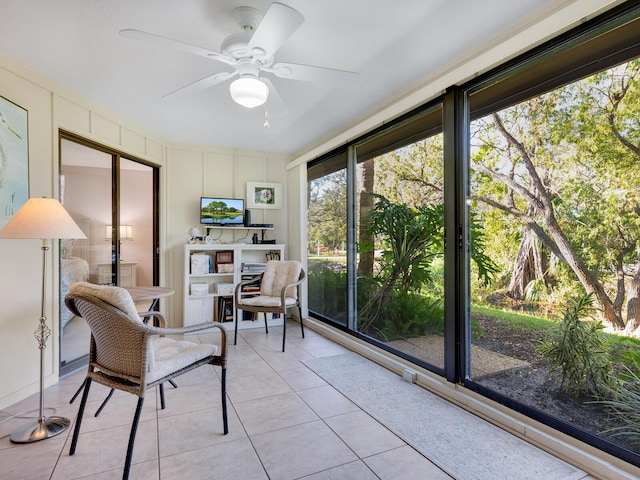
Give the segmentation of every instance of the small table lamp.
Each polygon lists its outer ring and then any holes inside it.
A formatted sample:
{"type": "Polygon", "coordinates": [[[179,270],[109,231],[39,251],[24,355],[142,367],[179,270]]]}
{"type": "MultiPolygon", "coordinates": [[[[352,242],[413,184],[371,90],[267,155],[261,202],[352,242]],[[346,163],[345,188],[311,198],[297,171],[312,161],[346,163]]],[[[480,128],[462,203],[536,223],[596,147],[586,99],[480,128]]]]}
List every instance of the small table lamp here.
{"type": "Polygon", "coordinates": [[[11,441],[15,443],[28,443],[52,437],[64,431],[70,424],[70,419],[56,416],[44,417],[44,350],[51,331],[47,326],[45,313],[46,301],[45,297],[46,269],[46,253],[49,248],[48,243],[49,239],[80,239],[87,238],[58,200],[46,198],[30,198],[18,211],[0,231],[0,238],[27,239],[42,239],[42,280],[41,313],[39,324],[34,335],[39,344],[40,354],[40,390],[39,417],[23,425],[13,432],[10,437],[11,441]]]}

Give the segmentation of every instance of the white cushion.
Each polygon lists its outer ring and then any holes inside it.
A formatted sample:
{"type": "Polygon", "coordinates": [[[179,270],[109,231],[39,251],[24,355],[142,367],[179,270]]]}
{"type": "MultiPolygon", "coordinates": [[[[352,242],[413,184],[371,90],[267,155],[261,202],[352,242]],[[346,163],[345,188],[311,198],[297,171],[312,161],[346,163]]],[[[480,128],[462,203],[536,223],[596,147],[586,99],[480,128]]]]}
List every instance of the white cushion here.
{"type": "MultiPolygon", "coordinates": [[[[258,307],[281,307],[280,296],[271,296],[261,295],[259,296],[243,298],[237,308],[241,308],[241,305],[248,305],[258,307]]],[[[285,297],[285,302],[286,306],[291,306],[297,303],[296,299],[288,297],[285,297]]]]}
{"type": "Polygon", "coordinates": [[[73,294],[75,293],[95,296],[96,297],[112,305],[120,310],[132,319],[136,319],[142,321],[136,309],[135,305],[131,296],[127,290],[121,287],[105,285],[98,285],[86,282],[75,282],[69,286],[69,293],[73,294]]]}
{"type": "Polygon", "coordinates": [[[218,349],[216,345],[204,344],[198,344],[188,341],[179,341],[164,337],[155,337],[150,340],[153,356],[153,361],[154,367],[149,370],[149,374],[147,378],[147,384],[168,375],[211,355],[215,355],[218,349]]]}
{"type": "MultiPolygon", "coordinates": [[[[270,296],[279,296],[283,287],[288,284],[292,284],[299,280],[302,267],[300,262],[296,261],[285,261],[271,260],[267,262],[261,282],[261,295],[270,296]]],[[[297,300],[297,288],[291,287],[286,293],[286,297],[291,297],[297,300]]]]}

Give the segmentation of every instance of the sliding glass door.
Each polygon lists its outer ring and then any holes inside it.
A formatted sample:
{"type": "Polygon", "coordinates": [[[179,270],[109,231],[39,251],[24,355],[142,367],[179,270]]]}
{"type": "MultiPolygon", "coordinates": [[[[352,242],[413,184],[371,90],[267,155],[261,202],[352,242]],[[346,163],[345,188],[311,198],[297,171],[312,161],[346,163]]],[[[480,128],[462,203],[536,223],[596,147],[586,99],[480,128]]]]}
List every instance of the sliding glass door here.
{"type": "Polygon", "coordinates": [[[89,336],[87,324],[80,318],[73,316],[64,304],[64,298],[71,283],[79,280],[99,284],[112,284],[128,287],[157,284],[158,275],[157,242],[157,168],[124,156],[105,147],[91,143],[70,135],[63,134],[60,141],[60,196],[63,204],[88,238],[82,240],[60,241],[60,370],[63,375],[74,370],[85,363],[89,345],[89,336]]]}
{"type": "Polygon", "coordinates": [[[640,465],[638,406],[640,397],[640,190],[640,122],[640,8],[629,3],[464,85],[449,87],[440,99],[397,118],[309,164],[309,312],[346,330],[351,334],[441,375],[449,382],[462,386],[635,465],[640,465]],[[330,217],[341,230],[328,239],[330,217]]]}

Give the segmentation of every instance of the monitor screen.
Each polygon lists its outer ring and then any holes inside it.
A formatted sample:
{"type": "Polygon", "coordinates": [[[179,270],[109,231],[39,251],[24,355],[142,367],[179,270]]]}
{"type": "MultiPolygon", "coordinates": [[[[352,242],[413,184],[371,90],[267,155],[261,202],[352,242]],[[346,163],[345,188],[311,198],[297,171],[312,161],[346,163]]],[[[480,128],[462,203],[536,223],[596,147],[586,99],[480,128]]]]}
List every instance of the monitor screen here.
{"type": "Polygon", "coordinates": [[[227,225],[231,226],[238,225],[243,225],[244,221],[244,199],[217,198],[215,197],[201,197],[200,208],[200,223],[206,225],[227,225]]]}

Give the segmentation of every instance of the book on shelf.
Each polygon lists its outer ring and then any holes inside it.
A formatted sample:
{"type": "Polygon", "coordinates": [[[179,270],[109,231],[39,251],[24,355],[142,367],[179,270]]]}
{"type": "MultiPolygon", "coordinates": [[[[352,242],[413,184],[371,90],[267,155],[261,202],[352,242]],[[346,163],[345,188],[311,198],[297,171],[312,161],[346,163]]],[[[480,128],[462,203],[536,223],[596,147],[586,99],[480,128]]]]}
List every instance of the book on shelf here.
{"type": "Polygon", "coordinates": [[[215,302],[214,307],[214,319],[219,322],[226,322],[233,321],[233,297],[222,296],[217,298],[217,302],[215,302]]]}
{"type": "Polygon", "coordinates": [[[243,262],[241,265],[241,270],[242,272],[253,273],[260,273],[264,272],[265,268],[265,264],[263,263],[251,263],[243,262]]]}

